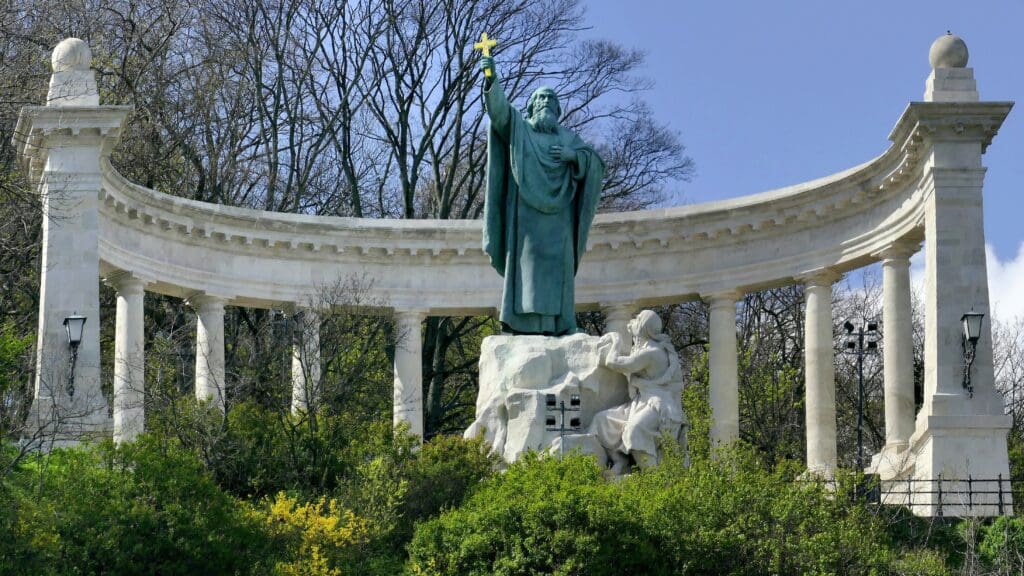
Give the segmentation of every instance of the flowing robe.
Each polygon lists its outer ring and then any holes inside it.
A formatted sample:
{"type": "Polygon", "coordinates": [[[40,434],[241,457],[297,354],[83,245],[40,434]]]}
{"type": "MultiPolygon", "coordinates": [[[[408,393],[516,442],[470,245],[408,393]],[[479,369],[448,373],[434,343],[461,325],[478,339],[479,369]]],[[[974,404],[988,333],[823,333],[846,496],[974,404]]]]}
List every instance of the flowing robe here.
{"type": "Polygon", "coordinates": [[[514,333],[560,335],[576,332],[574,278],[586,246],[587,235],[599,202],[604,165],[597,153],[574,133],[559,126],[554,134],[535,130],[509,102],[496,79],[485,92],[485,103],[490,120],[488,135],[487,187],[485,199],[483,245],[492,265],[504,279],[500,318],[504,328],[514,333]],[[551,156],[549,149],[554,144],[576,153],[576,163],[564,163],[551,156]]]}
{"type": "Polygon", "coordinates": [[[632,455],[641,467],[656,464],[659,459],[657,441],[663,435],[679,440],[685,450],[687,420],[682,408],[681,397],[684,383],[680,363],[674,348],[667,340],[653,339],[639,347],[635,345],[629,356],[616,357],[614,365],[610,363],[609,368],[626,374],[629,381],[630,402],[600,412],[595,415],[589,430],[607,450],[632,455]],[[660,356],[663,365],[635,372],[630,363],[639,355],[653,352],[660,356]]]}

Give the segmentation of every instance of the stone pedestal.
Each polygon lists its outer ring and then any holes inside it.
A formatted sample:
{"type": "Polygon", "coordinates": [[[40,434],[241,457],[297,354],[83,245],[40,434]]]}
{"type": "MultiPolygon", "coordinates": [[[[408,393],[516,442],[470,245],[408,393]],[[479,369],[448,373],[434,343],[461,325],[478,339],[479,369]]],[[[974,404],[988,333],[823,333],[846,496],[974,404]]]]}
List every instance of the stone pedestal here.
{"type": "Polygon", "coordinates": [[[561,401],[569,408],[572,395],[580,395],[580,411],[565,411],[566,428],[571,418],[579,418],[579,431],[587,430],[597,412],[622,404],[627,400],[626,377],[598,365],[601,354],[607,347],[598,337],[578,334],[559,338],[539,336],[492,336],[484,339],[481,349],[480,368],[480,392],[477,400],[476,419],[466,432],[465,437],[483,436],[493,452],[512,463],[528,450],[545,451],[552,447],[571,450],[576,445],[586,453],[597,452],[592,446],[600,446],[590,435],[567,431],[564,436],[557,430],[547,430],[560,426],[562,417],[560,411],[547,409],[546,400],[547,394],[555,394],[557,407],[561,401]],[[548,426],[548,416],[556,418],[554,426],[548,426]]]}

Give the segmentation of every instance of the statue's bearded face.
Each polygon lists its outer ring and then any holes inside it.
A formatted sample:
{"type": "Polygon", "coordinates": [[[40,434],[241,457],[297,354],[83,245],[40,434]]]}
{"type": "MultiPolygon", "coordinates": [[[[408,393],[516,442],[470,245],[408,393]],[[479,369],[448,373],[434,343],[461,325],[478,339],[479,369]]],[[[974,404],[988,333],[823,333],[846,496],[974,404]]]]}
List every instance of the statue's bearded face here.
{"type": "Polygon", "coordinates": [[[552,133],[556,132],[561,111],[557,96],[554,91],[548,88],[541,88],[534,92],[529,101],[528,106],[529,116],[528,121],[535,130],[552,133]]]}

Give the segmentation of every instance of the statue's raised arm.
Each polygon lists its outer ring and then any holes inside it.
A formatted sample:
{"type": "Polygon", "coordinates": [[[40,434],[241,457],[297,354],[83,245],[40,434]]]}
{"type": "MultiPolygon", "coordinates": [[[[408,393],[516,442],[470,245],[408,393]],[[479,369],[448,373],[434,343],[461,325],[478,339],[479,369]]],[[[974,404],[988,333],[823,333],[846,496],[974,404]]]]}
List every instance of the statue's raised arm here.
{"type": "Polygon", "coordinates": [[[509,120],[512,107],[504,93],[495,70],[493,57],[483,56],[481,60],[481,67],[485,72],[492,71],[491,75],[485,74],[483,87],[484,97],[484,104],[493,130],[507,142],[509,129],[509,120]]]}

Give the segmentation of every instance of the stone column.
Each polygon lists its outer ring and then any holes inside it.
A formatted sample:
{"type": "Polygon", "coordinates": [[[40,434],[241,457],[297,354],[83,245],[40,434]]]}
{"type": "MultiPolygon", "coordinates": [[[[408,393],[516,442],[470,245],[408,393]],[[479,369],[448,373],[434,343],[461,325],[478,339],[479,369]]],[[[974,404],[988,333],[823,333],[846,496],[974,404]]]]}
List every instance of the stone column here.
{"type": "MultiPolygon", "coordinates": [[[[932,90],[930,101],[908,109],[905,122],[919,127],[924,156],[920,185],[924,204],[925,252],[925,288],[924,399],[910,443],[915,458],[913,476],[926,480],[971,478],[989,480],[1010,475],[1006,435],[1013,421],[1004,412],[1004,401],[995,384],[984,228],[983,185],[986,170],[982,163],[982,154],[1008,112],[1010,103],[974,102],[973,72],[966,66],[966,47],[959,62],[945,62],[951,70],[935,70],[936,79],[946,79],[942,90],[932,90]],[[985,315],[970,372],[970,387],[965,386],[965,353],[961,317],[970,310],[985,315]]],[[[972,496],[973,506],[950,506],[950,498],[968,502],[967,494],[946,495],[942,510],[945,515],[989,515],[1012,512],[1009,492],[998,501],[998,482],[974,482],[973,488],[990,494],[972,496]]],[[[914,512],[929,515],[938,513],[939,503],[935,494],[915,494],[914,512]]],[[[963,491],[963,484],[944,487],[948,491],[963,491]]]]}
{"type": "Polygon", "coordinates": [[[198,400],[209,400],[223,411],[225,406],[225,370],[224,347],[224,314],[225,298],[204,294],[189,299],[190,303],[195,307],[197,314],[195,394],[198,400]]]}
{"type": "Polygon", "coordinates": [[[396,345],[394,361],[394,397],[393,422],[396,426],[403,422],[408,424],[410,433],[422,438],[424,430],[422,367],[422,322],[427,317],[424,311],[395,311],[396,329],[396,345]]]}
{"type": "Polygon", "coordinates": [[[54,48],[48,106],[24,107],[20,113],[13,141],[30,182],[40,195],[42,216],[40,290],[33,405],[27,419],[23,442],[32,449],[44,449],[108,435],[112,427],[107,402],[100,387],[99,292],[99,199],[102,186],[102,160],[118,141],[129,107],[100,106],[88,46],[80,39],[67,39],[54,48]],[[72,351],[62,322],[71,315],[85,316],[84,332],[72,365],[72,351]]]}
{"type": "Polygon", "coordinates": [[[114,443],[132,442],[144,429],[144,359],[144,282],[131,274],[123,272],[106,278],[106,282],[117,291],[114,359],[113,406],[114,443]]]}
{"type": "Polygon", "coordinates": [[[805,328],[806,422],[807,467],[810,472],[827,476],[831,475],[837,463],[836,424],[832,308],[832,285],[841,275],[828,268],[804,277],[806,306],[805,328]]]}
{"type": "Polygon", "coordinates": [[[309,310],[303,310],[295,314],[295,327],[292,351],[292,398],[291,409],[293,414],[307,411],[311,408],[316,409],[320,395],[321,364],[320,347],[320,321],[319,316],[316,312],[309,310]]]}
{"type": "Polygon", "coordinates": [[[710,400],[712,419],[710,434],[711,446],[731,443],[739,438],[738,373],[736,327],[736,304],[741,295],[737,292],[725,292],[712,295],[706,299],[710,306],[710,349],[709,354],[710,400]]]}
{"type": "Polygon", "coordinates": [[[913,327],[910,278],[910,257],[918,247],[916,243],[897,243],[882,252],[883,282],[883,339],[884,391],[886,439],[885,452],[900,452],[906,449],[914,429],[914,382],[913,327]]]}
{"type": "Polygon", "coordinates": [[[632,302],[615,302],[613,303],[601,303],[601,310],[605,317],[605,333],[618,333],[622,338],[623,348],[622,353],[627,352],[631,344],[631,336],[628,331],[628,323],[637,313],[637,305],[632,302]]]}

